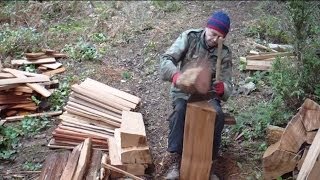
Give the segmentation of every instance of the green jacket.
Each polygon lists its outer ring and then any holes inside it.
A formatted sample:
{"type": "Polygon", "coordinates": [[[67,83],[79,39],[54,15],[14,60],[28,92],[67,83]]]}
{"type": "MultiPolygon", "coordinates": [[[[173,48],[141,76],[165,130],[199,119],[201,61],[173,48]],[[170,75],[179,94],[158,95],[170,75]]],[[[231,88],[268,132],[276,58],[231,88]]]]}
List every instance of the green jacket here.
{"type": "MultiPolygon", "coordinates": [[[[183,70],[185,67],[199,59],[199,57],[208,57],[210,63],[212,63],[212,84],[215,80],[215,76],[217,57],[217,48],[210,49],[206,44],[204,34],[204,29],[192,29],[186,31],[181,34],[172,45],[165,53],[160,56],[160,72],[162,80],[167,81],[172,81],[172,77],[175,72],[183,70]]],[[[222,100],[226,101],[231,94],[233,89],[232,80],[232,54],[230,50],[227,46],[223,45],[222,53],[221,72],[220,78],[224,83],[224,94],[222,100]]],[[[190,94],[186,94],[176,87],[172,86],[170,91],[171,97],[175,100],[178,98],[182,98],[187,100],[190,96],[190,94]]]]}

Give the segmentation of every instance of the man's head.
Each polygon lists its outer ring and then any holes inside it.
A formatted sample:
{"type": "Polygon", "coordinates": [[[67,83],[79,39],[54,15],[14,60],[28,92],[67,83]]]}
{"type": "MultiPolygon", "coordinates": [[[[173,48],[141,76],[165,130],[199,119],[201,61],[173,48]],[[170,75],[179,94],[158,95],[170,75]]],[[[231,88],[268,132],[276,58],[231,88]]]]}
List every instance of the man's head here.
{"type": "Polygon", "coordinates": [[[205,39],[208,45],[208,46],[213,47],[217,46],[218,39],[219,37],[226,38],[224,37],[228,34],[230,27],[230,20],[229,16],[225,13],[221,11],[219,11],[214,13],[209,17],[205,30],[206,31],[205,35],[205,39]]]}

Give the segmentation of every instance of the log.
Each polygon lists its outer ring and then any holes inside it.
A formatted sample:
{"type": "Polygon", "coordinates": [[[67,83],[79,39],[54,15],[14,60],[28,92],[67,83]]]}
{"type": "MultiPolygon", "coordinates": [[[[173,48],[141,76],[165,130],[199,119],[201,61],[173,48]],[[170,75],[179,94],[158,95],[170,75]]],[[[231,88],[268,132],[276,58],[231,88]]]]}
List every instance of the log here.
{"type": "Polygon", "coordinates": [[[121,98],[126,99],[126,100],[136,104],[139,104],[141,100],[139,97],[133,95],[128,93],[115,88],[114,88],[102,83],[89,78],[88,78],[80,85],[84,85],[86,84],[91,85],[95,85],[100,88],[104,90],[104,91],[112,94],[121,98]]]}
{"type": "Polygon", "coordinates": [[[44,58],[42,59],[32,60],[32,61],[24,59],[18,60],[12,60],[11,63],[13,65],[21,65],[26,64],[24,65],[31,64],[38,64],[51,63],[56,62],[56,59],[54,58],[44,58]]]}
{"type": "Polygon", "coordinates": [[[187,104],[187,108],[185,121],[183,149],[181,165],[180,173],[181,171],[180,179],[185,180],[189,179],[196,180],[209,179],[210,172],[211,168],[213,151],[213,139],[215,120],[216,116],[216,112],[212,106],[206,101],[202,101],[198,102],[190,102],[187,104]],[[201,121],[201,123],[198,122],[201,121]]]}
{"type": "Polygon", "coordinates": [[[141,113],[127,111],[123,111],[122,116],[122,121],[120,129],[121,142],[121,146],[122,148],[134,146],[143,146],[143,147],[147,145],[147,142],[145,128],[143,120],[143,117],[141,113]]]}
{"type": "Polygon", "coordinates": [[[76,170],[78,162],[80,156],[81,150],[83,146],[83,143],[81,143],[73,149],[71,154],[70,155],[67,163],[65,167],[61,177],[60,180],[72,180],[72,178],[76,170]]]}
{"type": "MultiPolygon", "coordinates": [[[[314,167],[318,157],[319,157],[320,151],[320,131],[318,131],[310,147],[303,164],[302,165],[301,170],[300,170],[298,175],[297,180],[302,180],[309,179],[309,176],[311,172],[314,167]]],[[[319,170],[318,171],[320,174],[319,170]]]]}
{"type": "Polygon", "coordinates": [[[75,180],[82,180],[86,171],[86,169],[88,166],[89,161],[91,156],[91,147],[92,143],[91,138],[87,138],[83,143],[83,145],[80,154],[76,169],[72,179],[75,180]]]}
{"type": "Polygon", "coordinates": [[[268,125],[266,131],[266,141],[268,145],[274,144],[280,140],[283,133],[284,133],[285,129],[281,127],[270,125],[268,125]]]}

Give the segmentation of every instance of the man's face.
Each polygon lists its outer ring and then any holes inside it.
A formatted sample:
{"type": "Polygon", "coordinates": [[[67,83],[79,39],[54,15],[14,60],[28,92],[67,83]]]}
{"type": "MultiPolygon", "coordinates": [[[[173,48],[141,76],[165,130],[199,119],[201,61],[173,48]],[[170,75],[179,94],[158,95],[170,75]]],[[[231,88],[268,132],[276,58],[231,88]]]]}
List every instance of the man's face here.
{"type": "Polygon", "coordinates": [[[213,29],[209,28],[205,28],[205,38],[206,42],[209,47],[217,47],[218,43],[218,39],[220,36],[223,40],[224,38],[223,34],[222,34],[219,32],[213,29]]]}

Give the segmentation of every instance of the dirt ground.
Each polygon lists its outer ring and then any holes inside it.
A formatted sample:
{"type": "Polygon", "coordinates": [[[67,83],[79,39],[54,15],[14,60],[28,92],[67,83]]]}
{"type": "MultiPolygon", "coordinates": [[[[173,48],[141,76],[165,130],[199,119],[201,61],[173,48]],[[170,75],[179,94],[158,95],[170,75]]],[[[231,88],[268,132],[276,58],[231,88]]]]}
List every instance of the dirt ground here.
{"type": "MultiPolygon", "coordinates": [[[[172,111],[169,90],[170,84],[161,80],[159,76],[159,55],[164,52],[183,31],[192,28],[200,28],[204,26],[209,15],[215,10],[222,9],[228,12],[231,18],[231,29],[226,43],[231,49],[233,53],[233,67],[235,90],[237,90],[237,83],[249,75],[238,71],[238,61],[240,56],[244,56],[250,48],[249,42],[253,40],[244,36],[244,29],[248,24],[249,21],[254,19],[259,15],[253,8],[258,6],[260,2],[238,1],[228,1],[198,2],[194,1],[182,2],[182,7],[179,11],[167,13],[156,10],[154,6],[146,1],[129,3],[127,2],[119,2],[119,8],[113,17],[105,21],[112,27],[108,34],[111,36],[117,37],[125,34],[126,30],[132,30],[126,41],[120,41],[116,46],[111,48],[99,62],[79,62],[63,60],[63,64],[67,67],[67,73],[59,76],[61,78],[71,75],[80,75],[90,77],[107,84],[138,96],[142,98],[141,106],[139,110],[143,115],[147,132],[147,136],[153,159],[154,166],[158,166],[161,159],[165,152],[167,144],[168,126],[166,119],[172,111]],[[123,82],[120,74],[124,71],[132,72],[132,78],[123,82]],[[140,31],[137,33],[132,33],[133,29],[140,31]]],[[[234,141],[234,137],[224,136],[224,139],[229,139],[230,143],[222,148],[223,152],[219,158],[216,167],[217,174],[225,179],[257,179],[261,178],[261,163],[251,159],[255,155],[262,155],[242,148],[240,143],[234,141]]],[[[51,153],[62,150],[51,150],[46,146],[51,137],[51,133],[59,121],[54,119],[50,128],[33,137],[23,139],[17,154],[12,162],[0,162],[0,179],[13,179],[12,173],[20,171],[24,162],[29,161],[43,163],[46,156],[51,153]]],[[[251,96],[239,95],[235,95],[230,98],[239,104],[254,103],[256,98],[262,96],[259,94],[252,94],[251,96]]],[[[15,179],[35,179],[38,174],[29,174],[27,175],[18,175],[15,179]]],[[[151,179],[156,175],[151,167],[150,174],[146,177],[151,179]]],[[[226,126],[227,131],[230,127],[226,126]]]]}

